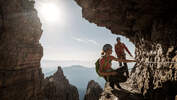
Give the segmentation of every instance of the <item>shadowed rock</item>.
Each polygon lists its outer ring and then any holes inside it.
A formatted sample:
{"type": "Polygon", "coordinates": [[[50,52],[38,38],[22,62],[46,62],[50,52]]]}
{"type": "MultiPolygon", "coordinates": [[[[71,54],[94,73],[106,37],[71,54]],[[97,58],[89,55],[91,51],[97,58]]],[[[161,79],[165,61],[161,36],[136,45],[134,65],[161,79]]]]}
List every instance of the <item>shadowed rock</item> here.
{"type": "Polygon", "coordinates": [[[41,45],[38,43],[42,33],[40,20],[37,15],[37,11],[34,8],[34,3],[33,1],[25,0],[0,0],[0,100],[42,100],[42,93],[41,84],[44,77],[40,67],[40,61],[43,54],[43,50],[41,45]]]}
{"type": "Polygon", "coordinates": [[[64,75],[62,70],[61,67],[58,67],[58,69],[56,73],[53,74],[55,75],[46,78],[43,83],[43,87],[44,95],[45,100],[79,100],[79,95],[76,87],[70,84],[69,82],[64,75]]]}
{"type": "Polygon", "coordinates": [[[103,90],[102,89],[98,83],[93,80],[92,80],[90,81],[89,82],[87,88],[86,94],[85,95],[84,100],[98,100],[103,90]]]}
{"type": "MultiPolygon", "coordinates": [[[[115,34],[119,34],[127,37],[135,44],[136,48],[135,52],[136,56],[137,62],[134,68],[131,73],[129,81],[127,81],[133,89],[137,89],[138,92],[142,94],[145,98],[155,100],[174,100],[177,93],[177,82],[177,63],[159,63],[162,62],[177,62],[177,43],[176,39],[177,35],[177,12],[177,1],[175,0],[95,0],[76,0],[78,4],[82,7],[83,17],[90,21],[90,22],[95,23],[99,26],[103,26],[111,30],[111,32],[115,34]],[[154,62],[156,63],[149,63],[154,62]]],[[[38,43],[42,33],[40,21],[34,8],[34,2],[30,0],[0,0],[0,100],[42,100],[41,95],[42,93],[41,88],[41,84],[43,79],[43,75],[41,71],[40,65],[40,61],[43,54],[41,45],[38,43]]]]}
{"type": "Polygon", "coordinates": [[[112,89],[109,85],[109,83],[106,83],[106,85],[104,89],[104,93],[103,91],[101,98],[98,100],[144,100],[143,97],[143,95],[142,95],[136,91],[135,90],[137,89],[132,89],[131,86],[130,88],[128,84],[121,84],[122,89],[117,88],[113,90],[112,89]]]}
{"type": "Polygon", "coordinates": [[[134,68],[131,73],[130,78],[127,82],[128,83],[146,98],[154,100],[174,100],[177,93],[177,60],[177,39],[176,41],[177,33],[177,12],[176,14],[177,8],[177,1],[175,0],[132,0],[75,0],[82,8],[83,17],[89,21],[89,22],[97,24],[99,26],[105,27],[111,30],[112,33],[122,35],[128,38],[135,44],[136,48],[135,52],[136,56],[135,58],[137,61],[134,68]],[[163,84],[169,83],[170,81],[170,85],[163,85],[163,84]],[[156,91],[160,89],[162,91],[156,91]],[[174,91],[172,93],[168,91],[174,91]],[[162,99],[161,94],[163,97],[162,99]]]}

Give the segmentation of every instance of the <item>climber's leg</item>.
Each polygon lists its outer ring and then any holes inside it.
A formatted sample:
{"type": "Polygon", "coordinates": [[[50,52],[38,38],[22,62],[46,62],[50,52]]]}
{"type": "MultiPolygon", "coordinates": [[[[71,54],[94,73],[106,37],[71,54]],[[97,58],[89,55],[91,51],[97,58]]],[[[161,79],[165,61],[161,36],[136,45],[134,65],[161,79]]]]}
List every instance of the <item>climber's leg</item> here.
{"type": "Polygon", "coordinates": [[[110,86],[113,90],[114,88],[114,81],[113,76],[110,76],[109,78],[110,86]]]}
{"type": "MultiPolygon", "coordinates": [[[[119,62],[119,66],[122,66],[122,62],[119,62]]],[[[118,57],[118,58],[122,59],[122,56],[118,57]]]]}
{"type": "Polygon", "coordinates": [[[113,90],[114,88],[114,82],[112,81],[110,81],[110,85],[113,90]]]}
{"type": "Polygon", "coordinates": [[[120,83],[128,81],[127,80],[127,76],[124,75],[125,69],[125,67],[120,67],[122,68],[118,68],[116,71],[118,74],[117,75],[113,77],[115,81],[116,82],[120,83]]]}
{"type": "Polygon", "coordinates": [[[106,76],[102,77],[104,78],[107,83],[109,81],[107,77],[106,76]]]}
{"type": "Polygon", "coordinates": [[[122,62],[119,62],[119,66],[122,66],[122,62]]]}
{"type": "Polygon", "coordinates": [[[122,88],[117,80],[115,83],[118,88],[121,89],[122,89],[122,88]]]}
{"type": "Polygon", "coordinates": [[[129,77],[129,73],[127,64],[124,65],[125,68],[126,76],[129,77]]]}
{"type": "MultiPolygon", "coordinates": [[[[128,76],[129,78],[129,75],[127,63],[124,63],[125,70],[127,78],[128,76]]],[[[126,59],[126,55],[124,55],[126,54],[122,55],[122,59],[126,59]]]]}
{"type": "Polygon", "coordinates": [[[120,90],[121,88],[121,87],[119,83],[121,83],[119,81],[121,78],[120,74],[113,76],[109,79],[113,80],[113,84],[115,84],[120,90]]]}

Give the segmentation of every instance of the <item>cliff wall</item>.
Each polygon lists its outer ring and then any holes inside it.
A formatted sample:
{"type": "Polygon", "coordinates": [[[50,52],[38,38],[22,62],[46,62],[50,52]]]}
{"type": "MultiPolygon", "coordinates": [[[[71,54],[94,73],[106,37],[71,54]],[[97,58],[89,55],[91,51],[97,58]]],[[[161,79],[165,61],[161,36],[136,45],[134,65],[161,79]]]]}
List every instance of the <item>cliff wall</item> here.
{"type": "Polygon", "coordinates": [[[141,94],[144,95],[144,99],[161,100],[174,100],[177,93],[177,33],[177,28],[176,30],[177,22],[177,6],[176,8],[177,1],[173,0],[143,0],[96,0],[98,1],[92,0],[75,0],[82,8],[83,17],[92,23],[94,23],[100,26],[105,27],[111,30],[113,34],[117,34],[122,35],[130,39],[134,43],[136,47],[136,51],[135,51],[137,63],[131,73],[129,81],[132,86],[138,89],[141,94]]]}
{"type": "Polygon", "coordinates": [[[43,50],[40,44],[39,45],[39,40],[42,33],[40,20],[39,19],[36,11],[34,8],[34,2],[26,0],[0,0],[0,100],[42,100],[41,95],[41,84],[43,77],[40,66],[40,61],[43,54],[43,50]]]}

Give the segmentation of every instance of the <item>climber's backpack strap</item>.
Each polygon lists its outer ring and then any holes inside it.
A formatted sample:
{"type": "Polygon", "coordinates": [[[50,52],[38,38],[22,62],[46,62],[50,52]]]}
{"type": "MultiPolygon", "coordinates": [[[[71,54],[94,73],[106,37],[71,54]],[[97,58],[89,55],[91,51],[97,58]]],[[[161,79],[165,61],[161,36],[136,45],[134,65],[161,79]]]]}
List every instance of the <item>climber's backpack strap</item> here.
{"type": "MultiPolygon", "coordinates": [[[[101,77],[102,77],[104,76],[100,75],[99,71],[100,67],[100,62],[99,64],[100,59],[98,59],[95,64],[96,73],[101,77]]],[[[103,70],[104,72],[104,67],[106,67],[108,63],[111,63],[111,60],[108,61],[105,57],[105,62],[103,66],[103,70]]]]}
{"type": "Polygon", "coordinates": [[[95,62],[95,66],[96,72],[101,78],[100,72],[99,74],[99,70],[100,64],[99,63],[100,59],[99,59],[95,62]]]}

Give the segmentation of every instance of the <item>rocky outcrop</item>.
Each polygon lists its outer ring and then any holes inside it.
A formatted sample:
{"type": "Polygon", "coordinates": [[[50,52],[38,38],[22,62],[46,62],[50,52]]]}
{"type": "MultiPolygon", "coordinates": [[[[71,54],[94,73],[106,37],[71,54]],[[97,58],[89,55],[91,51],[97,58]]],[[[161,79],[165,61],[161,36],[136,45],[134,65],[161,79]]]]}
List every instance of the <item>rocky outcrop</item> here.
{"type": "Polygon", "coordinates": [[[87,19],[89,21],[98,25],[99,26],[103,26],[109,29],[115,34],[119,34],[127,37],[133,42],[137,41],[140,42],[139,39],[142,39],[147,40],[153,42],[158,42],[166,44],[169,44],[168,42],[172,42],[170,43],[171,45],[175,45],[176,41],[176,32],[177,30],[175,26],[176,26],[177,22],[177,16],[176,12],[177,8],[176,6],[177,2],[176,0],[167,1],[169,0],[148,0],[144,1],[140,0],[108,0],[110,1],[104,0],[75,0],[82,8],[83,17],[87,19]]]}
{"type": "Polygon", "coordinates": [[[86,92],[84,99],[85,100],[98,100],[100,98],[101,94],[103,91],[103,90],[98,83],[93,80],[89,81],[86,92]]]}
{"type": "Polygon", "coordinates": [[[39,40],[42,33],[40,20],[39,19],[36,11],[34,8],[34,3],[33,1],[25,0],[0,0],[0,100],[42,100],[41,92],[41,85],[43,77],[40,66],[40,61],[43,54],[43,50],[40,44],[39,45],[39,40]]]}
{"type": "Polygon", "coordinates": [[[58,67],[58,69],[56,73],[53,74],[55,75],[46,78],[43,83],[43,87],[44,95],[45,100],[79,100],[79,95],[76,87],[70,84],[69,82],[64,75],[62,70],[61,67],[58,67]]]}
{"type": "MultiPolygon", "coordinates": [[[[136,55],[137,63],[132,71],[129,82],[131,86],[136,88],[145,98],[150,99],[157,100],[161,99],[162,100],[174,100],[177,93],[177,88],[176,90],[177,82],[177,63],[160,63],[163,62],[176,62],[177,56],[177,43],[176,39],[177,35],[177,12],[177,1],[175,0],[106,0],[76,0],[78,4],[82,7],[83,17],[84,17],[91,22],[93,22],[100,26],[104,26],[109,29],[115,34],[119,34],[127,37],[135,44],[136,48],[136,55]]],[[[42,48],[39,42],[40,37],[42,33],[41,26],[36,10],[34,8],[34,4],[33,0],[0,0],[0,100],[43,100],[41,97],[41,85],[43,77],[40,66],[40,62],[42,55],[42,48]]]]}
{"type": "Polygon", "coordinates": [[[132,86],[133,87],[137,87],[142,94],[146,96],[144,97],[150,98],[156,100],[174,100],[175,96],[176,94],[177,96],[177,63],[175,65],[175,63],[177,60],[177,53],[175,53],[174,47],[169,48],[167,52],[164,52],[161,45],[159,44],[153,44],[150,51],[143,49],[145,45],[141,45],[137,48],[141,48],[141,50],[139,49],[136,50],[137,55],[138,55],[136,58],[139,62],[136,64],[131,74],[131,79],[130,77],[129,81],[132,86]]]}
{"type": "Polygon", "coordinates": [[[131,86],[128,84],[121,84],[122,89],[117,88],[113,90],[112,89],[109,85],[109,82],[107,82],[105,86],[104,90],[101,95],[102,95],[99,100],[144,100],[143,96],[139,93],[138,94],[136,88],[129,87],[131,86]]]}
{"type": "Polygon", "coordinates": [[[123,35],[130,39],[134,43],[136,47],[136,58],[137,62],[133,70],[132,70],[130,78],[128,82],[134,88],[138,89],[137,93],[138,92],[142,94],[145,99],[158,100],[174,100],[177,93],[177,37],[177,28],[176,30],[177,22],[177,5],[176,7],[177,1],[175,0],[144,0],[96,0],[98,1],[92,0],[75,0],[82,8],[83,17],[99,26],[103,26],[111,30],[115,34],[123,35]]]}

